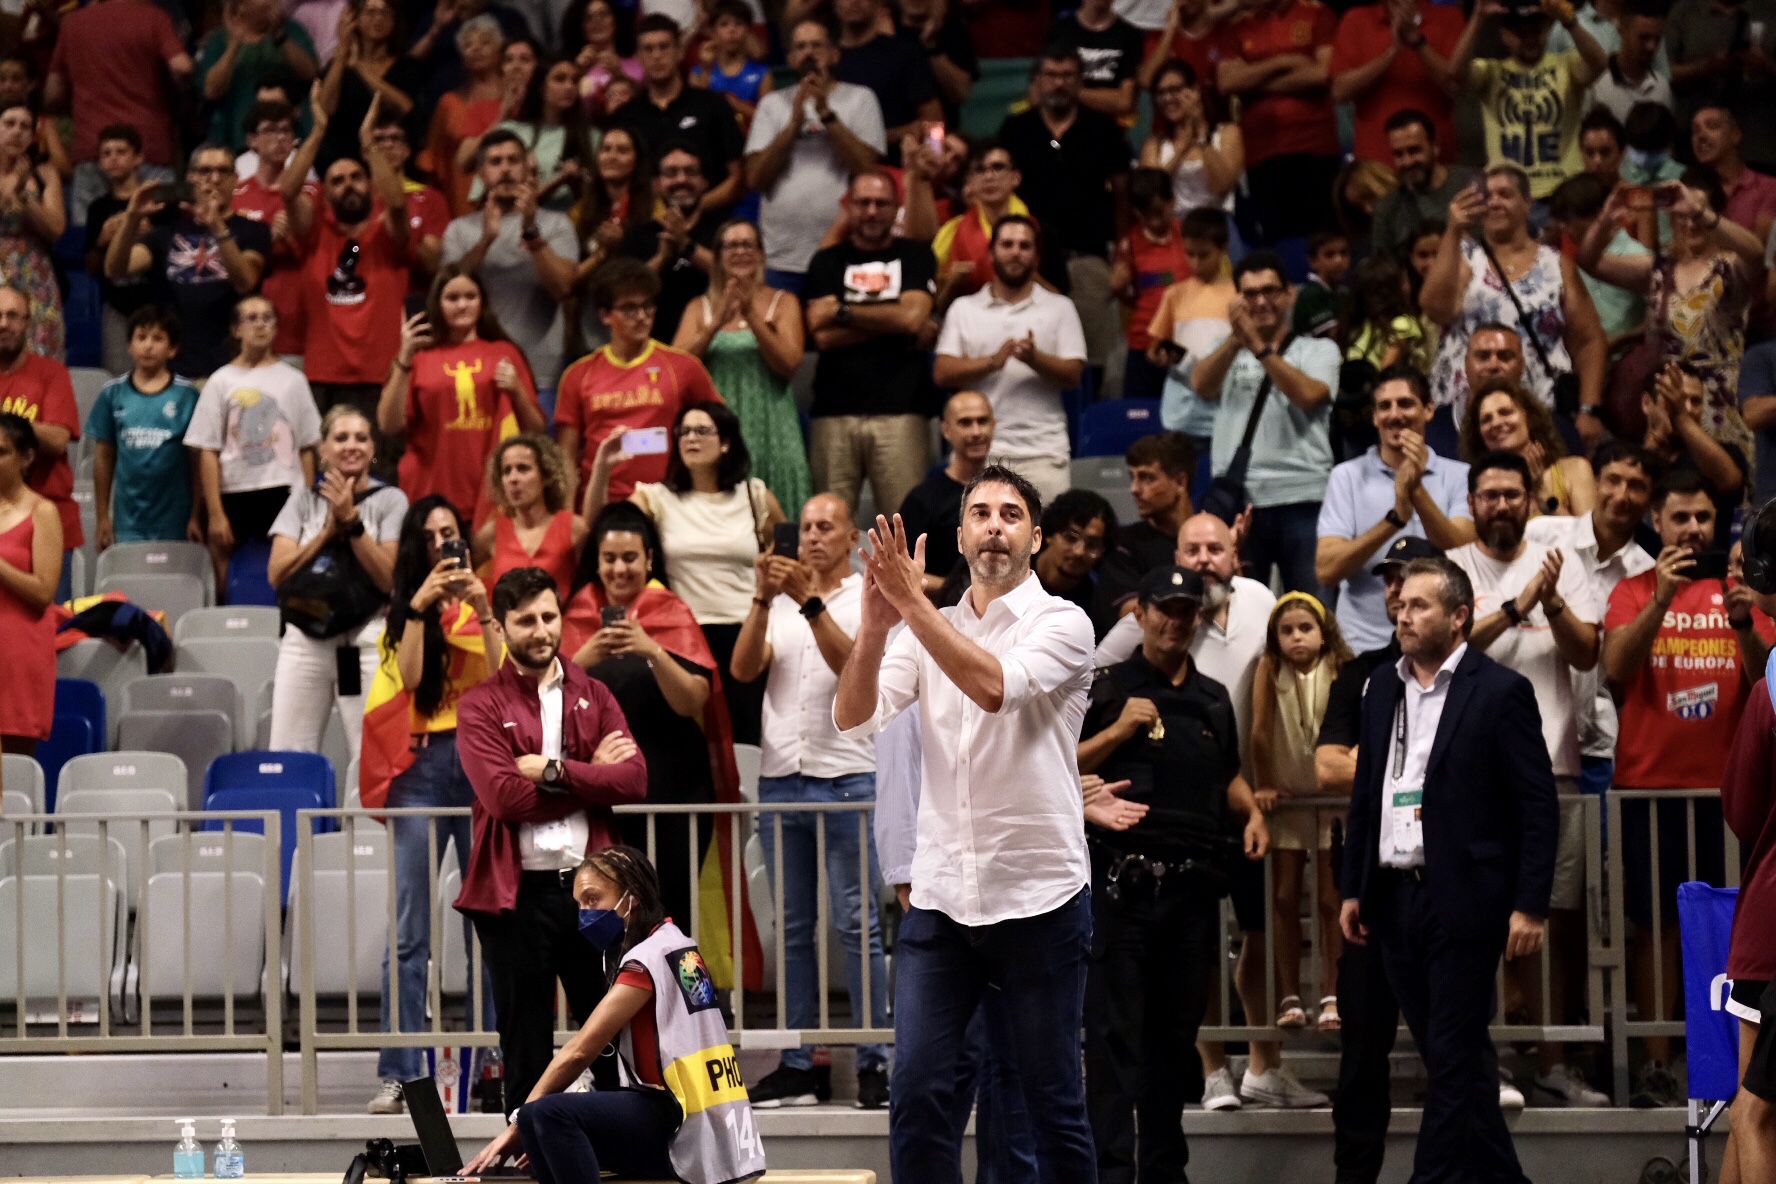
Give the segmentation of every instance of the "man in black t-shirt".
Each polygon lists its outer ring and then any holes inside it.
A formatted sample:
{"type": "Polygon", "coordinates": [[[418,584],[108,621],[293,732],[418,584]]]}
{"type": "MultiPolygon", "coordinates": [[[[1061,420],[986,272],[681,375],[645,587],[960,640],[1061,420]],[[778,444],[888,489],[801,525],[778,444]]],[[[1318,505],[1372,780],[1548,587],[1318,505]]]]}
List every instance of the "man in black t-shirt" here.
{"type": "Polygon", "coordinates": [[[1083,0],[1075,11],[1061,13],[1050,31],[1050,43],[1073,47],[1081,57],[1083,85],[1079,100],[1082,106],[1119,120],[1133,117],[1137,103],[1137,72],[1143,58],[1144,42],[1143,33],[1116,13],[1110,0],[1083,0]]]}
{"type": "Polygon", "coordinates": [[[733,108],[715,91],[687,86],[682,72],[683,52],[680,27],[669,17],[655,13],[641,18],[636,27],[636,54],[644,74],[643,90],[611,115],[612,123],[638,133],[650,153],[655,153],[672,140],[686,141],[697,153],[708,188],[700,199],[700,209],[713,213],[727,209],[742,195],[741,165],[744,143],[733,108]]]}
{"type": "Polygon", "coordinates": [[[950,450],[946,463],[933,467],[899,505],[908,538],[926,537],[924,588],[932,596],[941,591],[949,577],[962,565],[958,542],[961,498],[966,485],[985,467],[992,446],[995,423],[991,402],[978,391],[958,391],[947,401],[939,429],[950,450]]]}
{"type": "Polygon", "coordinates": [[[1112,620],[1132,609],[1134,596],[1142,578],[1152,569],[1175,562],[1179,530],[1193,512],[1189,488],[1196,464],[1195,448],[1189,437],[1180,432],[1166,431],[1139,438],[1125,453],[1132,499],[1140,518],[1119,524],[1111,548],[1100,567],[1099,609],[1112,620]]]}
{"type": "MultiPolygon", "coordinates": [[[[1399,1023],[1399,1008],[1384,972],[1377,942],[1361,945],[1345,942],[1338,967],[1341,1028],[1341,1054],[1334,1108],[1336,1174],[1340,1184],[1374,1184],[1381,1170],[1390,1115],[1389,1062],[1399,1023]]],[[[1315,752],[1316,782],[1321,793],[1348,795],[1354,782],[1363,695],[1372,674],[1396,666],[1402,653],[1396,636],[1384,648],[1364,652],[1342,665],[1330,689],[1315,752]]],[[[1399,536],[1371,569],[1384,582],[1387,619],[1394,624],[1406,565],[1414,559],[1440,557],[1443,552],[1421,537],[1399,536]]]]}
{"type": "Polygon", "coordinates": [[[891,176],[872,169],[853,176],[846,197],[850,229],[845,241],[815,253],[806,276],[807,322],[818,356],[814,379],[810,448],[813,488],[842,496],[855,513],[863,481],[869,481],[877,508],[885,514],[900,506],[928,467],[928,426],[923,408],[930,381],[928,356],[919,346],[919,334],[930,316],[935,288],[935,261],[927,244],[893,237],[892,229],[900,198],[891,176]]]}
{"type": "Polygon", "coordinates": [[[1042,510],[1042,546],[1032,563],[1044,590],[1078,606],[1091,617],[1096,639],[1101,640],[1116,618],[1098,612],[1099,569],[1117,525],[1113,508],[1100,494],[1084,489],[1068,489],[1042,510]]]}
{"type": "Polygon", "coordinates": [[[715,238],[723,219],[702,213],[701,200],[708,187],[695,149],[685,140],[674,140],[661,147],[653,185],[662,205],[660,215],[629,229],[617,253],[645,262],[660,276],[661,289],[656,302],[655,324],[659,337],[668,342],[673,340],[685,308],[708,291],[715,238]]]}
{"type": "Polygon", "coordinates": [[[929,63],[946,122],[951,127],[960,127],[960,109],[980,75],[978,56],[959,4],[940,4],[940,0],[903,0],[898,6],[898,26],[902,34],[918,42],[929,63]],[[931,19],[935,11],[940,14],[940,22],[934,25],[931,19]]]}
{"type": "Polygon", "coordinates": [[[881,109],[889,158],[897,160],[900,141],[905,134],[918,134],[923,122],[941,122],[944,115],[931,65],[920,42],[900,32],[885,34],[877,31],[883,0],[835,0],[834,9],[840,28],[839,42],[840,56],[833,76],[842,81],[869,88],[876,96],[881,109]]]}
{"type": "Polygon", "coordinates": [[[256,292],[272,245],[269,226],[227,212],[236,180],[233,153],[225,147],[205,145],[193,151],[186,177],[192,200],[169,207],[161,185],[138,188],[126,207],[123,222],[107,248],[104,264],[106,278],[116,281],[131,276],[145,276],[150,301],[176,310],[183,328],[181,346],[171,365],[184,378],[202,379],[229,361],[235,351],[229,333],[234,306],[242,296],[256,292]]]}

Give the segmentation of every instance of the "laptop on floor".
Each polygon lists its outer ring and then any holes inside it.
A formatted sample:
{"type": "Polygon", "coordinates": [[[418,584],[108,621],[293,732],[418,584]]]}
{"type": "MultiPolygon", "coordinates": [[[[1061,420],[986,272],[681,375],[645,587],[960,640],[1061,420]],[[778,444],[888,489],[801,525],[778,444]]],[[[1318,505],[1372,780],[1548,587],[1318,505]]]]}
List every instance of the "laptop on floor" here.
{"type": "MultiPolygon", "coordinates": [[[[426,1174],[430,1177],[460,1177],[463,1164],[457,1142],[450,1126],[434,1077],[426,1076],[401,1082],[403,1098],[426,1162],[426,1174]]],[[[479,1173],[481,1179],[531,1179],[530,1174],[508,1167],[502,1167],[479,1173]]]]}

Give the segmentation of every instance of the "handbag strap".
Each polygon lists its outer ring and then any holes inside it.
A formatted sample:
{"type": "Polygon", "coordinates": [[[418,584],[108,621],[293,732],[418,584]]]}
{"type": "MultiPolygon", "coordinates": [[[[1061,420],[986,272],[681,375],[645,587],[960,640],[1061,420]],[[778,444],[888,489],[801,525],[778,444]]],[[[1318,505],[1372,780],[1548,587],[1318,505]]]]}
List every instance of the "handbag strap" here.
{"type": "Polygon", "coordinates": [[[1482,236],[1476,236],[1476,240],[1491,269],[1498,275],[1506,295],[1512,305],[1524,335],[1532,346],[1546,373],[1552,378],[1558,373],[1548,353],[1532,327],[1527,313],[1515,291],[1512,283],[1492,249],[1482,236]]]}
{"type": "MultiPolygon", "coordinates": [[[[1266,371],[1259,386],[1239,443],[1223,476],[1236,481],[1243,481],[1244,475],[1249,466],[1253,444],[1260,420],[1268,401],[1273,385],[1273,379],[1266,371]]],[[[1274,353],[1280,358],[1291,343],[1294,335],[1290,333],[1275,348],[1274,353]]]]}

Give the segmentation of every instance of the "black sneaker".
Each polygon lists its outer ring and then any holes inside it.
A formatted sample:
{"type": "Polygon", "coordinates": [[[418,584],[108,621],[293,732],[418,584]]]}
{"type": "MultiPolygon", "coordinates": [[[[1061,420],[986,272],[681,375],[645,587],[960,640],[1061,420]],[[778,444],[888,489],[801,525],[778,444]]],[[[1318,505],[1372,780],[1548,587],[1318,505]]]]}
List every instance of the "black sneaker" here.
{"type": "Polygon", "coordinates": [[[754,1109],[766,1109],[813,1106],[819,1103],[815,1070],[781,1066],[761,1080],[748,1091],[751,1104],[754,1109]]]}
{"type": "Polygon", "coordinates": [[[814,1092],[818,1103],[823,1105],[832,1101],[831,1069],[830,1064],[816,1064],[812,1071],[814,1078],[814,1092]]]}
{"type": "Polygon", "coordinates": [[[877,1110],[886,1108],[889,1101],[888,1077],[884,1068],[859,1069],[856,1108],[866,1110],[877,1110]]]}

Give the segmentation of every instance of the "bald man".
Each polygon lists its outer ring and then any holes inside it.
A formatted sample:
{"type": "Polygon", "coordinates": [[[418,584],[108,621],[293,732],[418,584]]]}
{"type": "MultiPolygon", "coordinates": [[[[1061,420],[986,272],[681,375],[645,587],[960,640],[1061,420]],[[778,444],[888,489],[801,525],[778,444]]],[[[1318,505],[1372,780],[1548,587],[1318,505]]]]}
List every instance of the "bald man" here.
{"type": "Polygon", "coordinates": [[[961,499],[964,487],[984,468],[994,442],[996,422],[990,401],[979,391],[965,390],[953,394],[946,403],[940,431],[950,450],[945,465],[934,467],[903,501],[900,511],[909,538],[926,535],[925,587],[928,594],[937,593],[961,561],[958,540],[961,499]]]}
{"type": "MultiPolygon", "coordinates": [[[[841,738],[832,723],[831,704],[861,616],[861,576],[850,572],[850,557],[860,539],[844,499],[820,493],[802,507],[798,555],[768,554],[757,559],[754,602],[736,642],[729,673],[741,681],[767,677],[762,710],[761,803],[868,802],[875,796],[875,751],[872,737],[841,738]]],[[[840,933],[853,1016],[867,1016],[869,1027],[886,1029],[889,987],[872,885],[878,878],[873,842],[869,847],[870,876],[860,881],[861,836],[854,817],[841,814],[827,819],[825,846],[831,914],[840,933]],[[868,906],[868,931],[860,933],[860,909],[868,906]]],[[[818,1011],[816,814],[763,815],[760,830],[767,870],[776,870],[776,845],[781,840],[784,884],[778,887],[784,948],[786,1021],[792,1030],[818,1027],[818,1011]]],[[[754,1108],[814,1105],[831,1097],[828,1069],[816,1069],[811,1045],[783,1050],[779,1067],[749,1089],[754,1108]]],[[[857,1102],[865,1109],[885,1108],[888,1096],[885,1048],[878,1044],[857,1046],[857,1102]]]]}

